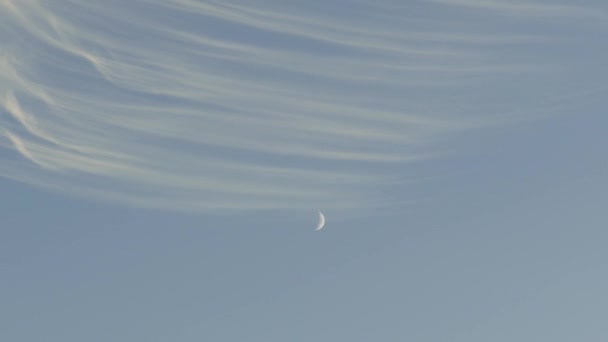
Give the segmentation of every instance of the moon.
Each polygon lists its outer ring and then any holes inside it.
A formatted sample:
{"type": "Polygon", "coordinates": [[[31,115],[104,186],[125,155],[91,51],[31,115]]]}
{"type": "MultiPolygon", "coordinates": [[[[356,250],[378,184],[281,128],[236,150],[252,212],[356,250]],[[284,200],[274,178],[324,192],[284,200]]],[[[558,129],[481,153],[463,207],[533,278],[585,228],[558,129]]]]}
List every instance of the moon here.
{"type": "Polygon", "coordinates": [[[325,216],[319,211],[318,213],[319,217],[319,221],[317,226],[315,230],[318,231],[322,229],[324,227],[325,223],[325,216]]]}

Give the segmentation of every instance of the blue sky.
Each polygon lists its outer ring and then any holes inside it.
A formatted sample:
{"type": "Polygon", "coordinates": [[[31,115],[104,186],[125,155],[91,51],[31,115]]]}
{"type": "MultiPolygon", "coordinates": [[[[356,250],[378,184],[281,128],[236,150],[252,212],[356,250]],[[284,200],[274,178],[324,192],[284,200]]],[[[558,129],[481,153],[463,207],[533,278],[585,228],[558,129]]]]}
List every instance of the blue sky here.
{"type": "Polygon", "coordinates": [[[0,338],[13,341],[192,341],[290,341],[383,340],[428,341],[595,341],[604,338],[606,272],[605,261],[607,184],[606,48],[604,42],[608,10],[603,2],[442,0],[396,1],[154,1],[0,0],[0,269],[3,275],[0,284],[0,338]],[[315,233],[318,209],[326,214],[326,228],[315,233]]]}

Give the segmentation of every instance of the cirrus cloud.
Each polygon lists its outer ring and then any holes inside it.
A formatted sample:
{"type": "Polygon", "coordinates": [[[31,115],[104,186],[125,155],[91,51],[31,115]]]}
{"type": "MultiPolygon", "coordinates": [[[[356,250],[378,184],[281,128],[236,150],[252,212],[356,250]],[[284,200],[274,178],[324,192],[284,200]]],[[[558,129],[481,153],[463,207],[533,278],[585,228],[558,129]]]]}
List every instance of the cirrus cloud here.
{"type": "MultiPolygon", "coordinates": [[[[85,196],[97,197],[137,206],[195,211],[294,208],[359,208],[385,202],[379,187],[407,182],[398,171],[417,161],[434,157],[434,142],[451,134],[493,123],[521,119],[517,113],[534,103],[534,98],[522,94],[517,106],[510,102],[519,95],[507,91],[532,75],[553,75],[562,61],[538,52],[538,48],[560,44],[560,38],[542,31],[510,32],[505,26],[489,24],[485,33],[470,25],[468,14],[446,20],[447,7],[454,6],[519,11],[544,11],[541,5],[457,0],[416,1],[409,12],[395,15],[401,6],[385,2],[354,1],[347,7],[338,2],[288,7],[273,1],[249,1],[139,0],[133,1],[1,0],[0,38],[7,43],[0,56],[0,159],[0,176],[85,196]]],[[[554,12],[564,8],[552,6],[554,12]]]]}

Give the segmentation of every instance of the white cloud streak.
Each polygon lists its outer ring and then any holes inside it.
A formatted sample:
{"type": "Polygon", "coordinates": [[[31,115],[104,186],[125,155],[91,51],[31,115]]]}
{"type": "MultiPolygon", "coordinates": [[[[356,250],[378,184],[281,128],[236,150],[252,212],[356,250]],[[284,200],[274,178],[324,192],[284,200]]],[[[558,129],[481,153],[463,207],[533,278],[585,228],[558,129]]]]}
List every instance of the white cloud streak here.
{"type": "MultiPolygon", "coordinates": [[[[335,12],[330,1],[315,7],[286,7],[275,1],[247,1],[141,0],[126,1],[26,0],[0,0],[0,40],[6,43],[0,55],[0,175],[44,187],[139,206],[191,211],[269,209],[360,208],[386,202],[377,188],[409,181],[398,176],[404,165],[434,156],[433,142],[449,134],[485,124],[517,118],[506,114],[521,109],[507,104],[507,96],[492,103],[474,100],[494,85],[513,84],[519,76],[556,71],[549,59],[529,53],[530,46],[548,46],[559,39],[541,32],[512,33],[499,26],[485,32],[469,29],[466,17],[446,23],[412,14],[396,19],[389,3],[356,2],[335,12]]],[[[571,6],[467,0],[429,0],[436,4],[498,10],[568,14],[571,6]]]]}

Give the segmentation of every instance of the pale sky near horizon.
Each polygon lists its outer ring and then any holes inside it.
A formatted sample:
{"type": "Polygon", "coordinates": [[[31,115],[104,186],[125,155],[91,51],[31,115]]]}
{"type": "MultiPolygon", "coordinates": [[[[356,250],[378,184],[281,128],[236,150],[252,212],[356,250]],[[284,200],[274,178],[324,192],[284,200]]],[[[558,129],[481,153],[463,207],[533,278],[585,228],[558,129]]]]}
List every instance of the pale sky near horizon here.
{"type": "Polygon", "coordinates": [[[607,271],[608,138],[607,61],[608,5],[601,1],[498,0],[324,1],[231,0],[221,1],[171,0],[0,0],[0,340],[7,341],[464,341],[597,341],[605,339],[607,271]],[[326,213],[326,228],[316,233],[318,210],[326,213]]]}

